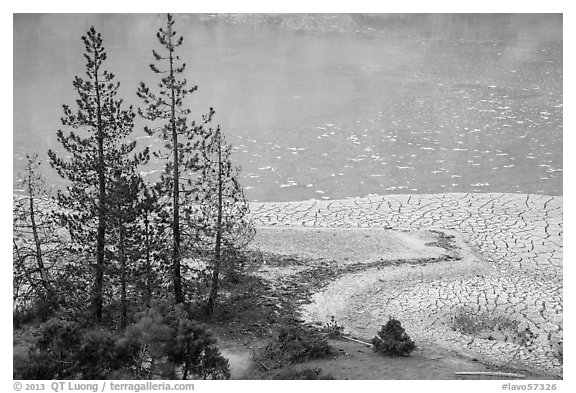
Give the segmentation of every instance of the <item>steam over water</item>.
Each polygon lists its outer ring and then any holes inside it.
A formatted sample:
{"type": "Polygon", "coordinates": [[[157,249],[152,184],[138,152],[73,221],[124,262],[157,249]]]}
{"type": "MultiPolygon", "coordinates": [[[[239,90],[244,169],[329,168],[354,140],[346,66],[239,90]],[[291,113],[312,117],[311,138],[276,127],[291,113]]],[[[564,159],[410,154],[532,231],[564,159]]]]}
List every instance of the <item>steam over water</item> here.
{"type": "MultiPolygon", "coordinates": [[[[216,109],[215,124],[220,124],[235,147],[234,159],[243,168],[242,179],[249,200],[278,201],[318,198],[331,199],[378,194],[462,192],[516,192],[562,195],[562,56],[562,17],[557,15],[344,15],[300,16],[284,15],[204,16],[176,15],[176,30],[185,37],[181,55],[186,61],[188,82],[200,86],[188,103],[197,119],[212,106],[216,109]]],[[[80,38],[92,24],[102,33],[109,60],[105,68],[116,74],[126,104],[142,105],[135,95],[138,81],[156,82],[148,66],[152,59],[151,48],[158,48],[154,34],[163,22],[162,16],[150,15],[15,15],[14,21],[14,174],[23,171],[25,152],[39,152],[45,159],[47,149],[61,149],[56,140],[63,104],[74,105],[73,76],[84,76],[83,45],[80,38]]],[[[145,137],[140,119],[133,138],[139,138],[140,146],[162,146],[154,137],[145,137]]],[[[163,167],[156,161],[141,170],[153,181],[163,167]]],[[[47,169],[48,182],[63,186],[57,175],[47,169]]]]}

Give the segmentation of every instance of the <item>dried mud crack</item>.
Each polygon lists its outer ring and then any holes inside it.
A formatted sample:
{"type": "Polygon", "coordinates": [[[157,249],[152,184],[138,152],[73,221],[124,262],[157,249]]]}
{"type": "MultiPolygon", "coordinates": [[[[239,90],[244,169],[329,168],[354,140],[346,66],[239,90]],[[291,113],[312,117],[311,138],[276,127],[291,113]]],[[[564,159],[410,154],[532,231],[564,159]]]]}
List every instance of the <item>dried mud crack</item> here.
{"type": "Polygon", "coordinates": [[[357,273],[372,269],[379,270],[386,267],[405,265],[413,266],[452,261],[460,259],[458,256],[444,256],[446,257],[408,259],[383,260],[367,263],[356,263],[344,266],[339,266],[334,262],[320,262],[317,267],[306,269],[289,276],[285,276],[277,281],[268,283],[268,288],[274,295],[269,296],[279,300],[287,298],[301,305],[313,302],[312,295],[323,289],[332,282],[345,275],[357,273]]]}
{"type": "Polygon", "coordinates": [[[269,300],[280,310],[292,307],[291,318],[299,320],[298,311],[302,311],[302,319],[309,323],[327,322],[332,314],[355,335],[369,337],[390,316],[397,317],[416,340],[492,365],[560,377],[562,373],[563,310],[562,287],[562,197],[513,194],[441,194],[376,196],[338,201],[310,201],[287,203],[253,203],[252,215],[261,227],[264,238],[256,241],[264,252],[278,252],[297,262],[266,266],[265,262],[258,274],[265,279],[272,293],[269,300]],[[533,337],[528,340],[521,335],[529,331],[533,337]],[[383,252],[387,258],[377,258],[383,252]]]}

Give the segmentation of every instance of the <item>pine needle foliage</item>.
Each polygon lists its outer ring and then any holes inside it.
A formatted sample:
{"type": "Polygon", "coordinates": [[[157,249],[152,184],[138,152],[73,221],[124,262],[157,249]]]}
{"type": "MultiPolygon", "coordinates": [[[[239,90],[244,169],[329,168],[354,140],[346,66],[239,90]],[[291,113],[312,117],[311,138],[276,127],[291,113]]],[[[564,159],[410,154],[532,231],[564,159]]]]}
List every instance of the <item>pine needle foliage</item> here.
{"type": "Polygon", "coordinates": [[[190,109],[185,107],[185,98],[197,90],[197,86],[189,86],[187,79],[182,75],[186,68],[186,63],[182,62],[177,52],[183,41],[183,36],[178,36],[174,28],[175,21],[172,15],[168,13],[165,27],[159,29],[156,36],[163,51],[152,50],[155,62],[150,64],[150,70],[160,78],[155,92],[143,82],[140,83],[137,93],[147,107],[138,110],[139,115],[151,122],[154,126],[146,126],[145,131],[150,135],[159,134],[165,142],[164,149],[153,153],[155,157],[166,161],[165,168],[158,185],[161,194],[165,197],[163,210],[167,212],[166,224],[170,226],[172,232],[171,247],[172,251],[171,260],[172,280],[175,302],[180,303],[184,302],[181,266],[184,247],[182,240],[183,223],[181,217],[186,207],[186,200],[194,191],[191,187],[192,181],[190,180],[199,169],[198,162],[198,150],[204,134],[203,126],[211,121],[214,112],[211,107],[208,113],[202,116],[202,121],[198,124],[194,121],[189,122],[188,117],[191,113],[190,109]]]}
{"type": "Polygon", "coordinates": [[[394,318],[390,318],[386,324],[382,326],[377,336],[373,338],[372,342],[374,351],[389,356],[394,356],[398,355],[403,356],[407,356],[416,348],[416,344],[414,342],[408,335],[405,330],[401,325],[400,321],[394,318]]]}
{"type": "Polygon", "coordinates": [[[48,153],[52,167],[65,179],[69,182],[66,192],[59,191],[57,215],[63,225],[69,230],[78,254],[82,254],[90,261],[92,257],[93,283],[91,292],[93,317],[98,321],[102,320],[106,242],[110,208],[107,187],[118,173],[125,173],[148,160],[148,150],[135,154],[136,142],[127,140],[133,129],[135,114],[131,107],[124,108],[122,100],[117,98],[119,83],[114,81],[115,75],[102,68],[107,57],[101,35],[92,27],[82,39],[85,46],[85,78],[76,76],[72,84],[78,96],[75,111],[67,105],[63,105],[64,115],[60,121],[71,130],[66,133],[59,129],[56,138],[69,158],[51,150],[48,153]]]}

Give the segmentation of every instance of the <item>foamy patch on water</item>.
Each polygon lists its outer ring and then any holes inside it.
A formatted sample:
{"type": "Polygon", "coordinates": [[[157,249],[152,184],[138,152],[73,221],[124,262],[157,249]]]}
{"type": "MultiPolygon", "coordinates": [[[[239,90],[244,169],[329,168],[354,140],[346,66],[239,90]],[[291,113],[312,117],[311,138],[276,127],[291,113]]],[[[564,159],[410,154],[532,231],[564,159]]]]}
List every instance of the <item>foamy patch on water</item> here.
{"type": "Polygon", "coordinates": [[[153,170],[149,171],[142,171],[141,170],[140,175],[144,177],[147,176],[148,176],[157,172],[159,172],[159,170],[153,170]]]}
{"type": "Polygon", "coordinates": [[[262,170],[270,170],[274,172],[277,170],[274,167],[270,166],[263,166],[265,167],[260,167],[257,169],[262,170]]]}
{"type": "Polygon", "coordinates": [[[293,178],[288,178],[286,182],[287,183],[280,184],[280,187],[283,188],[287,187],[296,186],[299,184],[292,179],[293,178]]]}

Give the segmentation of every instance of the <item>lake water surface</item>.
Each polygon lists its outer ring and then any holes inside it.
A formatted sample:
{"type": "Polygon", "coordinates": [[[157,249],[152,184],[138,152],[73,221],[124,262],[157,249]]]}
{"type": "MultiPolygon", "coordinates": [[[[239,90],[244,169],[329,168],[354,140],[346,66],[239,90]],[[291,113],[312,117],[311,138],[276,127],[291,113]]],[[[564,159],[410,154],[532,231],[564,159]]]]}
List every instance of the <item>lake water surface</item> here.
{"type": "MultiPolygon", "coordinates": [[[[261,201],[346,198],[371,194],[466,192],[514,192],[562,195],[563,52],[562,17],[557,15],[507,15],[485,16],[447,15],[366,17],[341,15],[333,19],[308,17],[311,27],[302,22],[305,16],[280,17],[272,23],[264,16],[240,19],[178,15],[175,26],[185,39],[181,55],[187,62],[188,81],[200,87],[188,103],[197,119],[212,105],[216,111],[215,122],[221,125],[235,149],[234,158],[242,168],[242,180],[248,199],[261,201]],[[302,24],[294,28],[286,20],[302,24]]],[[[92,24],[102,33],[108,54],[107,69],[115,73],[121,84],[120,94],[127,104],[142,105],[134,94],[139,81],[155,82],[149,68],[152,48],[157,48],[155,33],[163,18],[156,15],[15,15],[14,20],[14,175],[23,170],[25,152],[39,152],[45,159],[48,148],[62,150],[55,139],[63,104],[73,104],[76,97],[71,82],[75,75],[84,75],[82,36],[92,24]]],[[[145,138],[140,120],[134,135],[142,145],[159,145],[155,138],[145,138]]],[[[162,169],[157,161],[142,169],[150,180],[162,169]]],[[[62,185],[56,174],[47,170],[49,182],[62,185]]]]}

